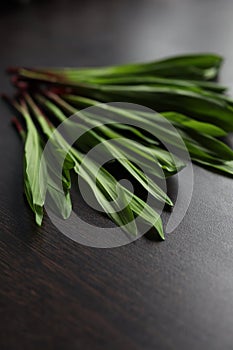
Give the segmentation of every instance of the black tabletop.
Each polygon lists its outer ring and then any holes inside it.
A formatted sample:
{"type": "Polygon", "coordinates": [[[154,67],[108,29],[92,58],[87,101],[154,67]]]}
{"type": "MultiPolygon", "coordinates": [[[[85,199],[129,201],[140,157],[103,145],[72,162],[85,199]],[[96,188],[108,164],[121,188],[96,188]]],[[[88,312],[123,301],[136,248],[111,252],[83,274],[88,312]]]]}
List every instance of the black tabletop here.
{"type": "MultiPolygon", "coordinates": [[[[23,197],[22,154],[21,142],[10,122],[12,112],[1,102],[0,153],[0,266],[0,349],[91,349],[95,350],[124,349],[233,349],[233,220],[232,211],[233,183],[230,179],[194,166],[194,191],[189,209],[181,224],[174,232],[167,235],[165,242],[156,242],[143,237],[135,242],[122,247],[111,249],[98,249],[80,245],[61,234],[46,216],[42,228],[37,228],[23,197]]],[[[233,23],[233,2],[229,0],[183,0],[65,1],[32,1],[21,6],[2,6],[0,10],[0,40],[1,44],[0,65],[1,77],[0,81],[1,91],[13,93],[4,70],[9,65],[38,66],[90,66],[147,60],[180,53],[195,52],[216,52],[222,54],[226,59],[220,80],[231,87],[233,79],[233,52],[232,45],[233,23]]],[[[78,199],[77,206],[82,216],[97,223],[101,218],[78,199]]]]}

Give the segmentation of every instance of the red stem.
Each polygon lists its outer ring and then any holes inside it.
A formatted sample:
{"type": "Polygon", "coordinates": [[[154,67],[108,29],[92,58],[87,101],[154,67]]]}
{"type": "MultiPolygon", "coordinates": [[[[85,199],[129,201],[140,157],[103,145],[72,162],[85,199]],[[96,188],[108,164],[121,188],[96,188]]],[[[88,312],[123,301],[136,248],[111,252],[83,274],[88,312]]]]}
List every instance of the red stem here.
{"type": "Polygon", "coordinates": [[[20,69],[19,67],[15,67],[11,66],[7,68],[6,71],[8,74],[18,74],[20,69]]]}
{"type": "Polygon", "coordinates": [[[12,122],[13,124],[16,128],[19,133],[24,132],[24,130],[20,122],[19,121],[15,116],[13,119],[12,117],[12,122]]]}

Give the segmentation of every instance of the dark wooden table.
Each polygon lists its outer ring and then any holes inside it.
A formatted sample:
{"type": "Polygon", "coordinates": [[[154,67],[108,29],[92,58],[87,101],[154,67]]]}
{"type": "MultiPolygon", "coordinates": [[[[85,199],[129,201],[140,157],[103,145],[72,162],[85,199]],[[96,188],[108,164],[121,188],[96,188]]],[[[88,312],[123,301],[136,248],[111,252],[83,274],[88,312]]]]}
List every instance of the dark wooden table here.
{"type": "MultiPolygon", "coordinates": [[[[41,230],[35,227],[32,215],[22,196],[22,150],[20,141],[10,123],[11,114],[6,106],[1,103],[0,152],[0,267],[0,349],[24,350],[31,349],[90,349],[94,350],[151,349],[233,349],[233,218],[232,214],[233,184],[232,180],[196,167],[193,197],[186,216],[178,228],[162,243],[142,238],[128,246],[112,249],[98,249],[82,246],[70,240],[55,229],[47,217],[41,230]]],[[[10,65],[44,66],[57,65],[101,65],[132,61],[146,60],[179,53],[205,51],[214,51],[223,54],[227,58],[221,79],[230,86],[233,80],[233,50],[232,46],[233,24],[233,1],[176,0],[106,1],[33,1],[27,6],[1,9],[0,18],[0,51],[1,91],[12,92],[4,69],[10,65]]],[[[98,222],[98,216],[81,203],[79,213],[98,222]]]]}

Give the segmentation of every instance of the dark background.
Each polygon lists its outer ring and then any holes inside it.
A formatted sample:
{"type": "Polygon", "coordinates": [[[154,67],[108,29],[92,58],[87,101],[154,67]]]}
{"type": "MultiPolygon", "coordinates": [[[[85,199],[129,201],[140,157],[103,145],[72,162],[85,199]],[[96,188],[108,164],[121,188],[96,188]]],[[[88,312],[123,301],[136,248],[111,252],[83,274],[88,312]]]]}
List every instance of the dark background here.
{"type": "MultiPolygon", "coordinates": [[[[127,246],[113,249],[96,249],[82,246],[70,240],[57,231],[46,217],[42,229],[36,228],[32,215],[22,196],[22,149],[20,141],[10,123],[11,113],[2,102],[0,108],[1,121],[0,134],[0,293],[0,349],[26,350],[31,349],[118,349],[232,349],[233,339],[233,223],[232,210],[233,184],[232,180],[196,167],[193,197],[186,216],[174,233],[168,235],[165,242],[156,242],[143,238],[127,246]]],[[[210,51],[222,54],[226,59],[220,80],[231,87],[233,75],[233,50],[232,46],[233,26],[233,2],[229,0],[197,0],[89,1],[34,1],[23,6],[0,5],[0,52],[1,91],[12,92],[4,69],[10,65],[43,66],[89,66],[147,60],[180,53],[210,51]]],[[[98,223],[99,216],[91,211],[81,202],[80,207],[81,214],[98,223]]]]}

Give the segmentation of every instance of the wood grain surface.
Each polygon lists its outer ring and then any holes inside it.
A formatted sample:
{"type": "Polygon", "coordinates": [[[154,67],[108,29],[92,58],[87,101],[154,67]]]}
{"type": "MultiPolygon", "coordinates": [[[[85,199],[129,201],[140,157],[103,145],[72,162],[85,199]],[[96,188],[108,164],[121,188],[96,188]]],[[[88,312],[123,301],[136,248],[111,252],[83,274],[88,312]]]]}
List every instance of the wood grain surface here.
{"type": "MultiPolygon", "coordinates": [[[[10,123],[11,113],[5,105],[1,102],[0,154],[0,350],[50,349],[131,350],[196,349],[233,349],[233,218],[232,214],[233,180],[209,172],[198,167],[194,168],[195,181],[192,201],[184,220],[172,234],[167,235],[165,242],[152,241],[144,237],[127,246],[113,249],[98,249],[82,246],[70,240],[59,232],[46,217],[42,228],[38,229],[22,195],[22,145],[10,123]]],[[[0,57],[1,91],[13,93],[4,70],[8,65],[43,66],[92,66],[153,59],[178,53],[212,51],[220,53],[227,58],[221,78],[222,82],[232,87],[233,77],[233,51],[232,46],[233,24],[233,1],[183,0],[65,1],[33,1],[21,7],[0,7],[0,34],[1,52],[0,57]]],[[[88,208],[82,200],[77,197],[77,209],[86,220],[101,225],[101,217],[88,208]]]]}

